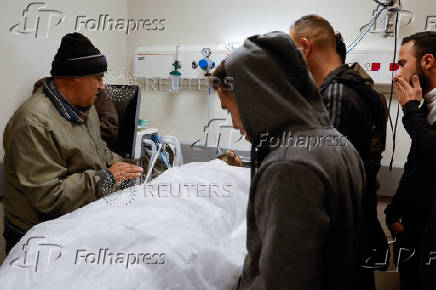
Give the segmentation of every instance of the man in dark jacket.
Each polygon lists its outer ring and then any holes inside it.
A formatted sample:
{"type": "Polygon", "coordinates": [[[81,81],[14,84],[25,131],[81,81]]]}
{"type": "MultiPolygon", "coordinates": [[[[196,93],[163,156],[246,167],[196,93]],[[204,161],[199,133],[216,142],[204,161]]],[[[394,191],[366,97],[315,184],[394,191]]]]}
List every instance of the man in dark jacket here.
{"type": "Polygon", "coordinates": [[[214,76],[221,80],[218,90],[222,107],[230,111],[234,127],[240,130],[252,144],[252,180],[247,215],[247,253],[238,289],[324,289],[349,290],[353,269],[349,266],[355,264],[360,218],[360,200],[364,185],[364,169],[357,152],[347,139],[332,127],[317,88],[307,70],[303,57],[289,36],[280,32],[273,32],[263,35],[255,35],[245,40],[244,45],[232,53],[214,72],[214,76]],[[234,91],[223,82],[227,77],[233,77],[234,91]]]}
{"type": "MultiPolygon", "coordinates": [[[[404,172],[397,191],[391,203],[386,209],[386,223],[396,239],[395,247],[395,259],[399,271],[402,290],[415,289],[420,289],[421,276],[418,271],[427,265],[419,265],[419,258],[422,254],[423,235],[432,207],[436,190],[436,180],[434,176],[436,168],[436,129],[435,125],[436,119],[436,32],[422,32],[403,39],[398,61],[400,68],[394,79],[395,90],[404,113],[403,120],[404,127],[410,136],[412,142],[407,161],[404,166],[404,172]],[[419,107],[421,98],[425,98],[423,105],[419,107]]],[[[436,250],[435,245],[428,245],[424,249],[429,253],[436,250]],[[433,248],[430,252],[429,247],[433,248]]],[[[429,257],[423,260],[428,263],[429,257]]]]}
{"type": "Polygon", "coordinates": [[[319,16],[313,15],[308,15],[297,20],[291,29],[290,33],[303,53],[308,66],[318,85],[333,126],[350,140],[359,153],[365,167],[366,179],[366,187],[362,202],[363,214],[363,228],[360,263],[358,272],[353,289],[362,289],[366,290],[375,289],[374,269],[386,269],[388,248],[387,240],[377,218],[377,202],[376,195],[377,187],[376,177],[381,165],[381,154],[384,150],[386,137],[387,111],[386,107],[379,95],[355,70],[344,63],[345,59],[345,45],[340,34],[336,34],[328,21],[319,16]],[[383,267],[377,266],[384,263],[383,267]]]}

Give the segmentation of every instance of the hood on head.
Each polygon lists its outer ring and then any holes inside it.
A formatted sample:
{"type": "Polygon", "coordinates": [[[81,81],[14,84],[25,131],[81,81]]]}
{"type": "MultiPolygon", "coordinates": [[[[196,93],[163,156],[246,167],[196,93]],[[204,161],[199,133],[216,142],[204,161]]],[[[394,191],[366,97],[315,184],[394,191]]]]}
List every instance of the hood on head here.
{"type": "Polygon", "coordinates": [[[232,84],[234,88],[233,93],[239,109],[244,128],[250,140],[254,141],[259,139],[261,135],[267,133],[269,137],[281,134],[286,129],[294,130],[324,127],[330,127],[330,121],[317,87],[308,71],[303,57],[291,38],[283,32],[271,32],[263,35],[255,35],[246,39],[244,44],[227,57],[225,67],[228,76],[233,78],[232,84]]]}

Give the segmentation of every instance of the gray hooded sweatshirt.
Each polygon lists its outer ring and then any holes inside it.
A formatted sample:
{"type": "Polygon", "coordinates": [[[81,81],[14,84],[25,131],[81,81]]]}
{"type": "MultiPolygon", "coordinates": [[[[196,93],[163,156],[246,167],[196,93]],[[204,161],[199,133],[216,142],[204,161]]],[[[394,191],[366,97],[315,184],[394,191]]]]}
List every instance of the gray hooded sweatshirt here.
{"type": "Polygon", "coordinates": [[[252,177],[247,215],[247,253],[238,289],[284,289],[295,290],[318,289],[348,290],[356,263],[360,217],[360,202],[365,180],[363,165],[357,152],[348,140],[332,127],[318,90],[307,70],[303,57],[289,36],[280,32],[272,32],[264,35],[255,35],[245,40],[244,44],[226,59],[225,68],[228,76],[233,77],[234,94],[246,132],[252,143],[252,161],[256,170],[252,177]]]}

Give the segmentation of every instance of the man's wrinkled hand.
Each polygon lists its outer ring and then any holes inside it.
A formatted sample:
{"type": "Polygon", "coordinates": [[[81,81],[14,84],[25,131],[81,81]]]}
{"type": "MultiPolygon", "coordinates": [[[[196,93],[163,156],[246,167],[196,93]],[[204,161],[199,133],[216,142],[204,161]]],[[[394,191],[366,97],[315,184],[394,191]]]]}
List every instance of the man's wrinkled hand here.
{"type": "Polygon", "coordinates": [[[108,170],[110,170],[114,177],[117,185],[125,180],[131,179],[134,179],[142,175],[143,170],[142,168],[125,162],[117,162],[112,165],[108,170]]]}
{"type": "Polygon", "coordinates": [[[404,78],[400,76],[396,76],[393,78],[396,94],[398,96],[399,100],[401,106],[403,106],[408,102],[412,100],[422,101],[422,89],[420,85],[419,79],[417,75],[413,75],[412,80],[413,86],[408,83],[404,78]]]}

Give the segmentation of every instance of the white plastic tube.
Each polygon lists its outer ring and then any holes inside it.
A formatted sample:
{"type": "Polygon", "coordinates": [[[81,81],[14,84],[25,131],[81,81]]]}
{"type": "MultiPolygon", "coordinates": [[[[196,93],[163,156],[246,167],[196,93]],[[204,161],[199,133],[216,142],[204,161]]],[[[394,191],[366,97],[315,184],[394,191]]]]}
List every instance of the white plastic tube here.
{"type": "Polygon", "coordinates": [[[169,135],[165,135],[161,137],[165,143],[168,143],[174,145],[176,149],[176,152],[174,158],[175,163],[174,161],[175,166],[182,166],[183,164],[183,156],[181,150],[181,146],[179,141],[176,137],[169,135]]]}
{"type": "Polygon", "coordinates": [[[145,178],[145,183],[147,183],[151,175],[152,171],[152,169],[156,161],[158,156],[159,156],[159,153],[162,147],[162,144],[159,144],[159,146],[155,154],[153,159],[150,159],[149,169],[151,165],[151,169],[147,172],[147,174],[145,178]]]}
{"type": "Polygon", "coordinates": [[[144,145],[150,145],[152,149],[152,153],[149,160],[150,160],[149,163],[147,171],[147,176],[145,182],[147,182],[149,174],[149,172],[151,172],[154,165],[154,162],[152,162],[158,154],[157,153],[157,149],[156,145],[152,140],[148,139],[144,139],[143,142],[144,145]]]}

